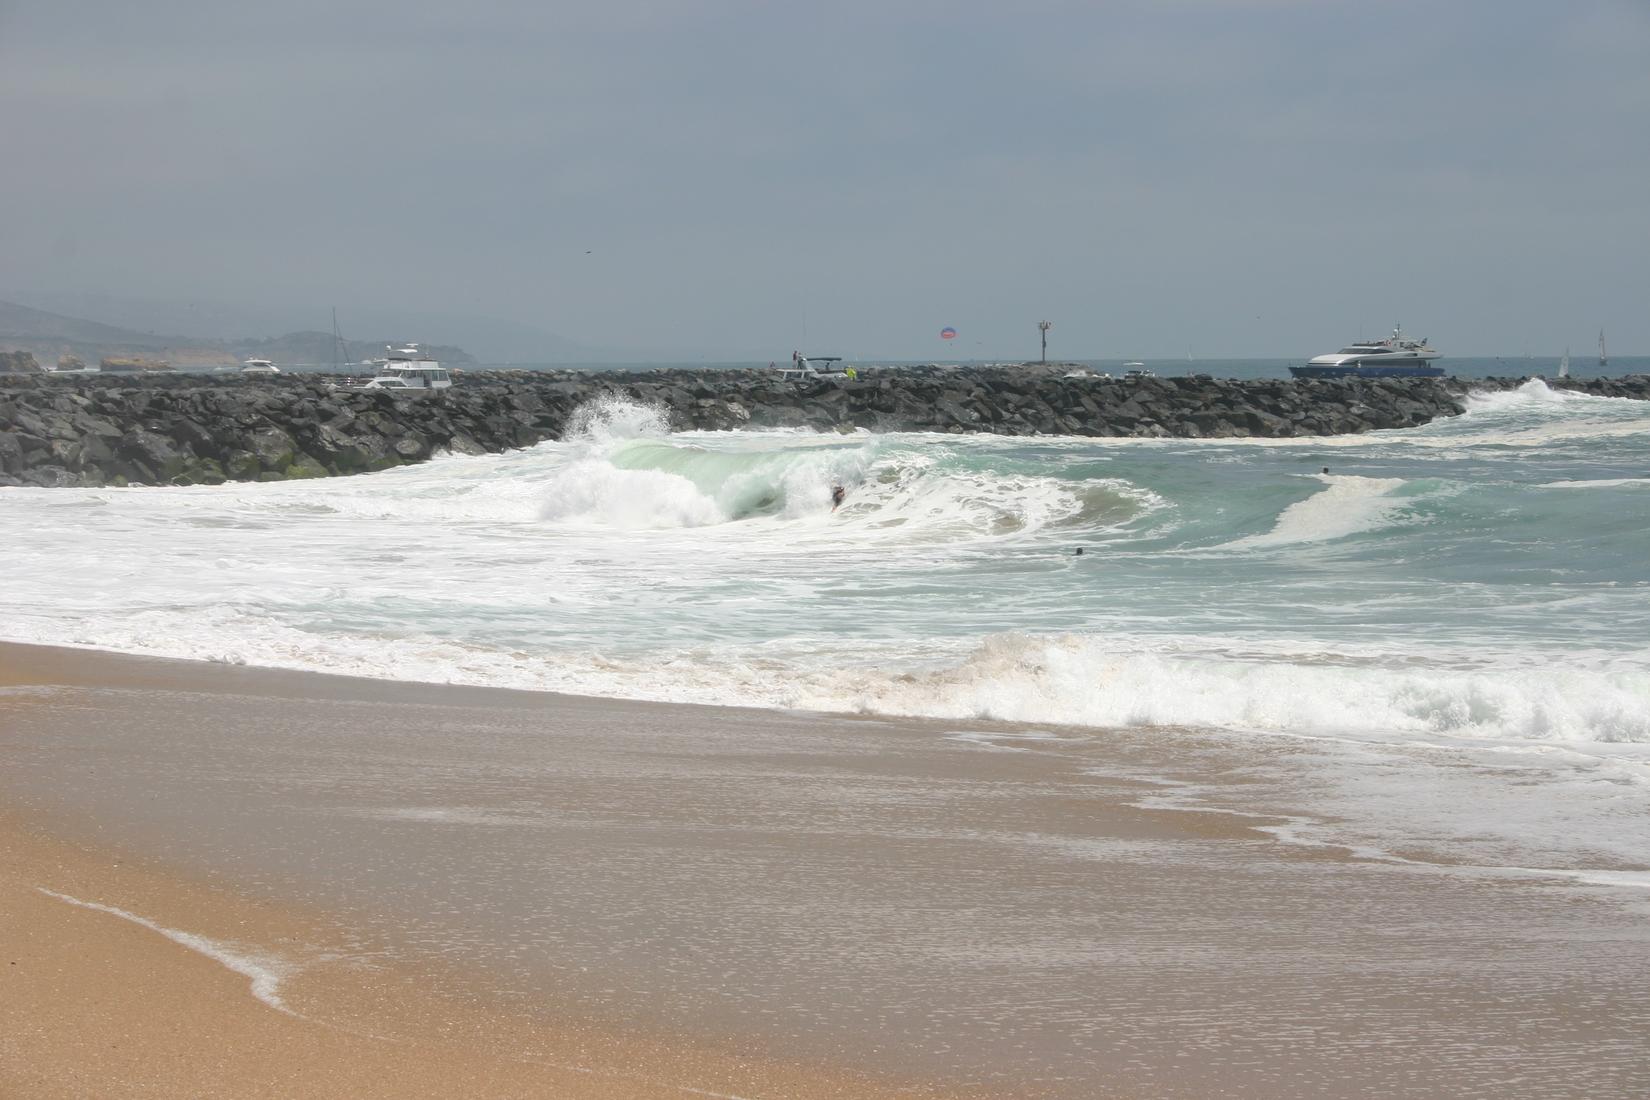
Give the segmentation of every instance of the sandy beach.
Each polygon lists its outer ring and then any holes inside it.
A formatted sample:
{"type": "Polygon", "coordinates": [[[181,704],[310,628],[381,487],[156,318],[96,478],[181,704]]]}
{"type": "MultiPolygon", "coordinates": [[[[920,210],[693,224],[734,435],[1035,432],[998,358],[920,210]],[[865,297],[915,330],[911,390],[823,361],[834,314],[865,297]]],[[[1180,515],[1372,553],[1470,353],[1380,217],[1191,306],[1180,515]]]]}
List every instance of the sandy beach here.
{"type": "MultiPolygon", "coordinates": [[[[332,915],[294,904],[254,901],[198,872],[187,873],[132,848],[91,819],[72,820],[19,813],[10,798],[0,825],[0,1095],[22,1097],[151,1096],[555,1096],[600,1098],[974,1096],[974,1092],[883,1080],[845,1068],[780,1060],[735,1045],[695,1043],[657,1029],[615,1026],[562,1014],[525,1015],[453,980],[439,965],[390,965],[382,952],[332,915]]],[[[92,652],[0,645],[0,686],[55,685],[125,689],[198,685],[215,670],[179,662],[153,662],[92,652]]]]}
{"type": "Polygon", "coordinates": [[[1481,873],[1417,842],[1409,864],[1286,839],[1340,764],[1312,746],[1122,731],[1045,730],[666,705],[408,684],[7,644],[0,647],[0,1091],[8,1095],[619,1096],[1630,1096],[1650,1086],[1649,929],[1642,897],[1553,878],[1481,873]],[[1299,789],[1295,805],[1275,805],[1277,776],[1299,789]]]}
{"type": "Polygon", "coordinates": [[[357,943],[328,922],[284,908],[255,904],[112,850],[65,844],[11,819],[0,825],[0,946],[6,968],[0,1007],[0,1095],[11,1097],[166,1096],[327,1096],[346,1097],[557,1096],[598,1098],[728,1096],[816,1097],[942,1095],[928,1090],[895,1088],[868,1078],[637,1033],[623,1034],[578,1020],[539,1021],[434,992],[425,975],[366,962],[357,943]],[[84,900],[115,897],[132,910],[84,900]],[[272,992],[263,987],[270,974],[282,975],[272,992]]]}

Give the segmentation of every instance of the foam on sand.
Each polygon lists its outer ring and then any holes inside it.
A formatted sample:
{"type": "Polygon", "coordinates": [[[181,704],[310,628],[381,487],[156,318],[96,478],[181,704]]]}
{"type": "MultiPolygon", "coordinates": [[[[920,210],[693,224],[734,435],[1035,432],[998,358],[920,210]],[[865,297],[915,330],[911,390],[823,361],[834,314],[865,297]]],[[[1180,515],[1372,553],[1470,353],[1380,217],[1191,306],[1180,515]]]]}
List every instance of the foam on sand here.
{"type": "Polygon", "coordinates": [[[294,1016],[300,1016],[287,1006],[279,995],[280,982],[296,969],[292,963],[270,956],[249,954],[242,948],[195,934],[166,927],[139,915],[118,907],[84,900],[43,887],[37,887],[40,893],[75,906],[112,915],[153,931],[182,946],[214,960],[230,970],[250,979],[252,996],[275,1010],[294,1016]]]}

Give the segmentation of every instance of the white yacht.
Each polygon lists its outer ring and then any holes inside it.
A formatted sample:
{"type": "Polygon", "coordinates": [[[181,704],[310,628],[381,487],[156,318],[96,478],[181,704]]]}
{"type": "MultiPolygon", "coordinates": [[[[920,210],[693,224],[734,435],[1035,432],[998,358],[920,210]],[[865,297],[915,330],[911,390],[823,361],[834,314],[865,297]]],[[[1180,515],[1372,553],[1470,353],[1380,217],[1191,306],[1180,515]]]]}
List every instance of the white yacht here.
{"type": "Polygon", "coordinates": [[[1432,363],[1442,355],[1429,346],[1424,338],[1418,341],[1403,339],[1400,326],[1395,326],[1391,337],[1383,340],[1363,341],[1344,347],[1337,352],[1313,357],[1306,365],[1289,367],[1291,374],[1297,378],[1325,378],[1348,377],[1373,378],[1402,377],[1442,377],[1445,369],[1432,363]]]}
{"type": "Polygon", "coordinates": [[[241,373],[252,374],[270,374],[281,373],[271,360],[256,358],[250,358],[245,360],[240,368],[241,373]]]}
{"type": "Polygon", "coordinates": [[[791,366],[777,368],[778,375],[782,380],[803,381],[827,377],[839,377],[851,379],[857,377],[857,370],[845,364],[841,357],[830,356],[807,357],[793,351],[791,366]]]}
{"type": "Polygon", "coordinates": [[[408,344],[400,347],[387,346],[385,358],[374,377],[365,383],[363,388],[423,392],[446,389],[452,386],[451,374],[436,361],[427,357],[417,344],[408,344]]]}

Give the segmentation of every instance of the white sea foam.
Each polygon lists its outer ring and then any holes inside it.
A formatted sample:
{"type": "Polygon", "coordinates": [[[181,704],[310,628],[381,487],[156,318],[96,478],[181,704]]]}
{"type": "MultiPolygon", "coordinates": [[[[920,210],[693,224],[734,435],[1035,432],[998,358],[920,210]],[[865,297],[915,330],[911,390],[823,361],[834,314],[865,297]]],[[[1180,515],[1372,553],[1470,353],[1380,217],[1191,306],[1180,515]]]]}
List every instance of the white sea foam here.
{"type": "Polygon", "coordinates": [[[662,438],[669,434],[669,411],[661,405],[646,404],[615,395],[607,395],[587,402],[574,410],[565,433],[567,438],[600,446],[620,440],[639,438],[662,438]]]}
{"type": "Polygon", "coordinates": [[[1476,391],[1465,396],[1465,414],[1454,422],[1436,422],[1414,432],[1416,442],[1470,448],[1499,447],[1540,447],[1569,442],[1603,441],[1641,436],[1647,430],[1646,405],[1642,401],[1551,389],[1541,379],[1533,379],[1512,390],[1476,391]]]}
{"type": "Polygon", "coordinates": [[[609,658],[599,653],[499,651],[438,639],[329,638],[271,629],[261,636],[179,643],[154,633],[96,642],[100,645],[200,659],[237,644],[236,660],[365,676],[679,702],[1100,727],[1189,727],[1375,741],[1448,740],[1503,744],[1650,745],[1650,673],[1626,663],[1613,667],[1582,659],[1510,668],[1504,661],[1478,668],[1448,668],[1448,656],[1349,649],[1222,652],[1212,640],[998,635],[972,646],[865,642],[825,657],[829,642],[754,646],[724,645],[662,651],[643,661],[609,658]]]}
{"type": "MultiPolygon", "coordinates": [[[[1329,736],[1362,736],[1377,739],[1434,735],[1475,740],[1650,743],[1650,675],[1638,668],[1612,671],[1550,665],[1509,675],[1506,668],[1449,671],[1348,653],[1223,655],[1191,648],[1131,648],[1096,638],[1005,635],[990,639],[958,664],[892,677],[850,673],[819,677],[818,691],[836,693],[835,703],[870,712],[1103,726],[1185,726],[1329,736]]],[[[808,698],[805,705],[825,710],[828,699],[808,698]]]]}
{"type": "Polygon", "coordinates": [[[1541,483],[1537,488],[1564,489],[1588,489],[1615,488],[1633,486],[1650,486],[1650,478],[1616,478],[1612,479],[1572,480],[1541,483]]]}
{"type": "Polygon", "coordinates": [[[292,963],[266,954],[254,954],[239,946],[167,927],[122,908],[84,900],[42,887],[37,887],[40,893],[75,906],[112,915],[155,932],[180,945],[214,960],[230,970],[250,979],[252,996],[268,1006],[289,1015],[296,1015],[279,996],[280,982],[297,968],[292,963]]]}
{"type": "Polygon", "coordinates": [[[1554,390],[1541,379],[1531,379],[1512,390],[1478,390],[1469,392],[1465,397],[1466,414],[1470,416],[1524,409],[1538,405],[1559,406],[1592,402],[1603,402],[1613,400],[1567,390],[1554,390]]]}
{"type": "Polygon", "coordinates": [[[547,487],[539,516],[549,522],[626,530],[694,527],[722,523],[728,518],[714,499],[704,496],[686,477],[654,470],[621,470],[602,459],[584,459],[561,471],[547,487]]]}
{"type": "Polygon", "coordinates": [[[1328,488],[1288,507],[1279,516],[1273,528],[1266,533],[1242,538],[1226,544],[1226,549],[1260,549],[1345,538],[1391,525],[1404,502],[1394,494],[1405,484],[1403,479],[1324,475],[1328,488]]]}

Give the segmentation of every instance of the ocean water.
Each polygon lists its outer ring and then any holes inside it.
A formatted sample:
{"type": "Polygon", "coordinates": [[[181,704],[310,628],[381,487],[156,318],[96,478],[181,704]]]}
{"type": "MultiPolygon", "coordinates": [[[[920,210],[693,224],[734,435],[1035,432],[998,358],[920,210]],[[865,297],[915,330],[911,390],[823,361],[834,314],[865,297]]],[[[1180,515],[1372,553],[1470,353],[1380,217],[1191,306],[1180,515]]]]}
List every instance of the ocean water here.
{"type": "Polygon", "coordinates": [[[349,479],[171,488],[0,490],[7,545],[0,638],[398,679],[799,710],[1001,720],[1035,731],[1084,726],[1314,740],[1350,754],[1396,754],[1461,771],[1460,797],[1417,804],[1368,768],[1341,793],[1342,842],[1396,851],[1422,835],[1508,868],[1557,869],[1633,886],[1648,885],[1650,745],[1650,403],[1559,393],[1537,382],[1472,399],[1467,414],[1415,429],[1309,440],[1144,441],[907,434],[673,433],[660,411],[616,401],[588,406],[567,439],[504,455],[460,457],[349,479]]]}

